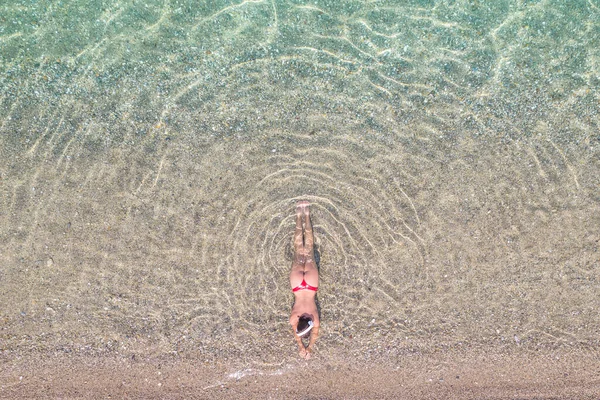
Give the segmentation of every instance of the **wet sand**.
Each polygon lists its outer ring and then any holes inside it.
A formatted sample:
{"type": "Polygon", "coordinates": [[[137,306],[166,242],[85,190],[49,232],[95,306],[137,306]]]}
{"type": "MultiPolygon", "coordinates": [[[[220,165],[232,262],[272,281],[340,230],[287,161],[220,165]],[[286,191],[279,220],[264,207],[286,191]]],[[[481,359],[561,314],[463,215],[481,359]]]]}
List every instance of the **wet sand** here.
{"type": "Polygon", "coordinates": [[[467,352],[427,355],[407,355],[399,366],[393,367],[370,363],[353,363],[346,360],[317,358],[308,363],[299,361],[283,362],[263,370],[247,369],[232,372],[224,365],[206,365],[196,360],[174,358],[162,360],[137,360],[107,357],[96,358],[59,356],[40,360],[22,360],[5,365],[0,373],[2,380],[0,398],[173,398],[226,399],[243,397],[250,398],[337,398],[358,399],[362,398],[461,399],[596,399],[600,393],[600,368],[596,356],[586,352],[554,352],[550,355],[537,352],[514,351],[509,354],[467,352]]]}

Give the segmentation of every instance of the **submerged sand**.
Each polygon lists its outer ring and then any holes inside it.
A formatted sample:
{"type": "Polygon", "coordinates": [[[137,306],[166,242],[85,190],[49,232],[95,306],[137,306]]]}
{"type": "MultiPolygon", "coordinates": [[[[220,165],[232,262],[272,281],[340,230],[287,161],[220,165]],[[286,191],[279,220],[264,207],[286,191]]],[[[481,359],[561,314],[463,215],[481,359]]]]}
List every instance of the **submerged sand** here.
{"type": "Polygon", "coordinates": [[[599,398],[600,260],[599,14],[597,2],[403,2],[209,2],[202,6],[165,2],[71,2],[60,6],[41,1],[26,5],[10,1],[0,7],[0,397],[7,398],[266,398],[599,398]],[[292,300],[289,284],[294,206],[299,199],[310,200],[320,269],[321,332],[314,361],[298,361],[287,322],[292,300]]]}

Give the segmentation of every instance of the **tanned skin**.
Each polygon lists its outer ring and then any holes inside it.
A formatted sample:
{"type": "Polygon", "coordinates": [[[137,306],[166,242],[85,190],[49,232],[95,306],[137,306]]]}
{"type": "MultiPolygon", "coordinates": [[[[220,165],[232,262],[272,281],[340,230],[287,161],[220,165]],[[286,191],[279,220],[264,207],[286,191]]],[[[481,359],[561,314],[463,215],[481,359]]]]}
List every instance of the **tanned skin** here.
{"type": "MultiPolygon", "coordinates": [[[[301,201],[297,203],[296,212],[296,226],[294,234],[294,246],[295,252],[290,275],[290,284],[292,289],[300,285],[303,280],[309,285],[318,287],[319,281],[319,276],[317,267],[314,258],[314,239],[309,209],[309,201],[301,201]]],[[[314,344],[318,337],[320,322],[315,299],[316,295],[316,291],[310,290],[299,290],[294,292],[295,300],[291,313],[290,320],[294,336],[297,342],[300,356],[305,359],[309,359],[313,351],[314,344]],[[296,333],[299,320],[302,315],[312,320],[313,326],[310,332],[309,344],[305,347],[301,338],[296,333]]]]}

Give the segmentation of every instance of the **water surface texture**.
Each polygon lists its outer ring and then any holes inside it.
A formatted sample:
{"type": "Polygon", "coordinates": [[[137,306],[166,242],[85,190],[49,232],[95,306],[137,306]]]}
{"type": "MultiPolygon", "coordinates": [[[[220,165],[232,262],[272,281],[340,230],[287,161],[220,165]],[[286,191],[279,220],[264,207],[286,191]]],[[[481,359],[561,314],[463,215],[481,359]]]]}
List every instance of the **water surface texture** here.
{"type": "Polygon", "coordinates": [[[600,3],[596,0],[546,1],[250,1],[9,1],[0,4],[0,350],[4,360],[35,354],[66,354],[180,357],[267,370],[297,357],[287,319],[293,298],[289,286],[295,202],[310,200],[321,272],[319,293],[322,327],[316,357],[399,364],[405,355],[466,348],[493,352],[599,349],[600,272],[600,3]]]}

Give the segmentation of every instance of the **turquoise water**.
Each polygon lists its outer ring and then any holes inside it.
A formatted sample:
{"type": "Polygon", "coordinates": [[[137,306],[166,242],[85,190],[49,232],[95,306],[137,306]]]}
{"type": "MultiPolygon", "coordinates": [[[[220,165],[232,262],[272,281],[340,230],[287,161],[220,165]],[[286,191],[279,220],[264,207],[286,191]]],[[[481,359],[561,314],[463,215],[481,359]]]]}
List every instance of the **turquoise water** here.
{"type": "Polygon", "coordinates": [[[474,348],[598,346],[598,275],[599,211],[600,2],[596,1],[249,1],[202,2],[176,1],[7,1],[0,6],[0,244],[0,306],[4,355],[61,352],[191,356],[233,363],[269,363],[296,356],[287,323],[292,297],[288,287],[294,203],[301,198],[311,200],[320,259],[321,357],[349,356],[397,362],[403,354],[449,348],[474,348]]]}

